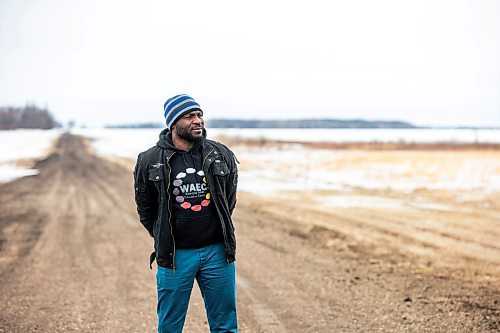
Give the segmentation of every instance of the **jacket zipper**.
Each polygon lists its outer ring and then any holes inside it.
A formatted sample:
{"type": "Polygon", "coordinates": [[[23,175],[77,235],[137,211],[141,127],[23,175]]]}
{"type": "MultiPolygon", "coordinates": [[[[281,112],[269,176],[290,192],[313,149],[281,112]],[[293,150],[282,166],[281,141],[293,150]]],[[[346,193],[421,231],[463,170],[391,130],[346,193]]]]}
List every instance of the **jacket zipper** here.
{"type": "MultiPolygon", "coordinates": [[[[209,178],[207,174],[205,175],[207,182],[209,186],[211,197],[213,198],[216,209],[218,214],[222,229],[223,233],[224,241],[224,247],[226,251],[227,241],[227,237],[223,219],[218,207],[215,201],[216,199],[216,195],[213,195],[213,193],[211,189],[210,190],[209,178]]],[[[205,163],[207,157],[211,155],[214,150],[213,148],[205,157],[202,164],[202,168],[204,171],[204,167],[205,163]]],[[[226,261],[229,262],[229,260],[226,255],[226,261]]]]}
{"type": "Polygon", "coordinates": [[[167,193],[168,197],[167,206],[169,214],[169,218],[168,220],[170,228],[170,233],[172,238],[173,244],[172,269],[175,274],[175,256],[176,252],[175,239],[173,233],[173,229],[171,221],[172,213],[170,207],[171,203],[170,198],[170,184],[171,168],[169,164],[168,165],[169,161],[173,155],[173,154],[168,157],[166,161],[168,168],[169,168],[168,177],[165,181],[167,182],[167,193]]]}

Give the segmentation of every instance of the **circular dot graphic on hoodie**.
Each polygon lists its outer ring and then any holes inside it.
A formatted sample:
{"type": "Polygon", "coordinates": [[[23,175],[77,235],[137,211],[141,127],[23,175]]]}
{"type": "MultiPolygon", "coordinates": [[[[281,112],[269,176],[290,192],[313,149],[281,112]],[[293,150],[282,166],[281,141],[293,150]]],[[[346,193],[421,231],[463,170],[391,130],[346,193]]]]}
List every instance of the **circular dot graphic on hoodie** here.
{"type": "MultiPolygon", "coordinates": [[[[211,194],[208,191],[205,195],[205,198],[201,202],[201,203],[196,205],[187,201],[185,197],[181,193],[179,188],[184,182],[182,178],[185,178],[188,174],[192,174],[196,173],[199,176],[203,177],[202,182],[206,184],[207,181],[203,170],[196,172],[196,169],[188,167],[190,168],[186,168],[185,172],[180,172],[176,175],[176,179],[173,182],[174,187],[173,190],[173,194],[176,196],[175,199],[180,205],[183,209],[190,209],[197,212],[210,205],[211,194]]],[[[206,185],[204,190],[206,192],[206,185]]]]}

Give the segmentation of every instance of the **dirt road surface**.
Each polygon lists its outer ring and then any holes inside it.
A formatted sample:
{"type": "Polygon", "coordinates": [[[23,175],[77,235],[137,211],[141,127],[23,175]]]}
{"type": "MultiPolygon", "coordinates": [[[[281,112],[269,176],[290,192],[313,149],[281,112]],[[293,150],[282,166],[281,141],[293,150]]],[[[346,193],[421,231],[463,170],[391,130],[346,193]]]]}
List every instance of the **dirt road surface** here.
{"type": "MultiPolygon", "coordinates": [[[[386,216],[377,211],[346,209],[342,214],[298,200],[283,201],[239,193],[235,222],[238,240],[237,273],[239,324],[242,332],[498,332],[500,328],[499,214],[472,209],[467,212],[437,213],[437,222],[423,228],[404,221],[420,218],[419,214],[386,216]],[[450,231],[446,223],[455,219],[460,222],[450,231]],[[474,221],[473,226],[464,225],[467,220],[474,221]]],[[[123,164],[100,158],[90,153],[85,141],[77,136],[63,135],[51,155],[34,166],[41,171],[38,176],[26,177],[0,186],[0,332],[154,332],[156,328],[155,270],[149,270],[148,258],[153,242],[138,221],[133,200],[132,170],[123,164]]],[[[201,332],[208,331],[201,297],[195,286],[184,332],[201,332]]]]}

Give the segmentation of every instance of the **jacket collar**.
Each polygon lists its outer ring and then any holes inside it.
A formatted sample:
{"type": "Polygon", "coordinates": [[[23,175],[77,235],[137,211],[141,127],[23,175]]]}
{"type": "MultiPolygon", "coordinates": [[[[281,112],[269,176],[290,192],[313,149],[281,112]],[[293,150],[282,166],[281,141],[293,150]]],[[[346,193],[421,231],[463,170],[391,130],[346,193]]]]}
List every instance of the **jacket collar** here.
{"type": "MultiPolygon", "coordinates": [[[[177,151],[182,151],[174,146],[172,139],[172,132],[167,128],[166,128],[161,131],[159,135],[159,139],[156,145],[162,148],[177,151]]],[[[203,128],[203,135],[201,140],[194,144],[194,145],[191,150],[198,148],[199,146],[203,144],[206,139],[207,134],[205,128],[203,128]]]]}
{"type": "MultiPolygon", "coordinates": [[[[166,128],[161,131],[159,135],[159,139],[157,143],[157,146],[164,149],[165,151],[166,158],[168,158],[176,152],[185,152],[175,147],[172,141],[172,135],[171,131],[167,128],[166,128]]],[[[203,130],[203,135],[202,139],[193,146],[191,150],[197,149],[198,147],[202,146],[202,153],[204,157],[211,153],[213,149],[210,145],[207,144],[207,138],[206,140],[207,133],[205,127],[203,130]]]]}

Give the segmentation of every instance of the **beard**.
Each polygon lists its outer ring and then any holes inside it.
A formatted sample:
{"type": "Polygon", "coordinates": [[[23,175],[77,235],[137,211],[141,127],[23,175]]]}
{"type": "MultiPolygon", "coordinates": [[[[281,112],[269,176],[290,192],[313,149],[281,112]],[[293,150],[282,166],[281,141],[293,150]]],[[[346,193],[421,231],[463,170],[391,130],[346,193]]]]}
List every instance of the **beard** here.
{"type": "Polygon", "coordinates": [[[177,136],[186,141],[194,144],[198,142],[202,139],[205,132],[205,131],[204,127],[202,130],[202,134],[198,136],[196,136],[192,135],[189,129],[190,128],[185,128],[177,126],[175,126],[174,129],[176,132],[177,136]]]}

